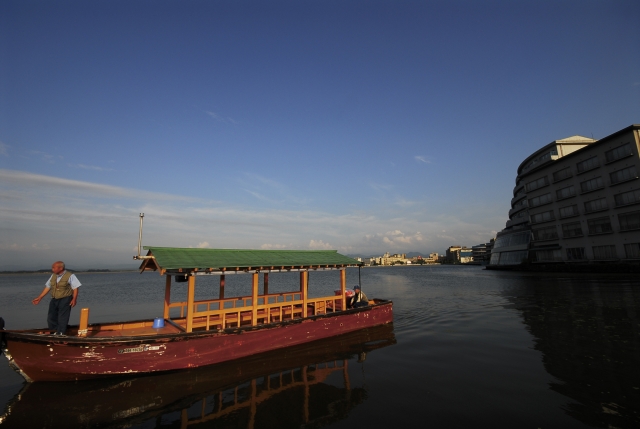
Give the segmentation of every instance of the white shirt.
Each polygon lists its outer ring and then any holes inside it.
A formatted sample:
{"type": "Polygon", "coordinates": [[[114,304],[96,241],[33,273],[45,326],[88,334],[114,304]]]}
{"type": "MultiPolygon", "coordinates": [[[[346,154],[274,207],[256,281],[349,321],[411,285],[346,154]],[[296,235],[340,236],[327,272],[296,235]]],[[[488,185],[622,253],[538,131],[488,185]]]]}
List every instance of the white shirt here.
{"type": "MultiPolygon", "coordinates": [[[[72,274],[69,279],[68,281],[72,289],[73,290],[74,290],[81,286],[81,284],[75,275],[76,274],[72,274]]],[[[61,278],[66,272],[66,270],[57,276],[57,281],[59,282],[61,278]]],[[[46,287],[49,288],[51,287],[50,281],[51,277],[50,277],[45,284],[46,287]]]]}

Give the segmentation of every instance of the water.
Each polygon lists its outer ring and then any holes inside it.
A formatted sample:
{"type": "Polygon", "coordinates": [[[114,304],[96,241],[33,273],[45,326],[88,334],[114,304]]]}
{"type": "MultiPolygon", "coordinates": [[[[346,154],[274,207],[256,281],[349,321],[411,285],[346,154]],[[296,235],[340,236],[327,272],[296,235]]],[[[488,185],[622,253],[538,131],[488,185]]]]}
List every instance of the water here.
{"type": "MultiPolygon", "coordinates": [[[[362,269],[362,285],[368,296],[393,299],[395,319],[393,326],[216,366],[166,375],[74,383],[36,383],[29,386],[0,360],[0,415],[5,415],[1,427],[184,427],[192,425],[226,428],[247,427],[261,428],[326,427],[340,428],[389,426],[579,428],[586,427],[639,428],[640,422],[640,279],[622,276],[550,275],[492,272],[476,267],[437,266],[373,268],[362,269]]],[[[82,274],[79,306],[91,308],[91,322],[158,317],[162,308],[164,281],[156,274],[121,273],[117,274],[82,274]]],[[[0,276],[0,312],[9,329],[42,327],[46,317],[46,302],[34,307],[29,301],[41,291],[46,276],[0,276]]],[[[310,296],[328,295],[339,285],[337,272],[310,275],[310,296]]],[[[298,279],[296,274],[270,275],[270,292],[296,289],[298,279]]],[[[248,294],[250,276],[227,276],[226,296],[248,294]]],[[[198,280],[198,299],[217,295],[216,279],[198,280]]],[[[358,270],[348,270],[348,285],[357,284],[358,270]]],[[[172,300],[183,299],[185,286],[176,286],[172,300]]],[[[73,310],[72,322],[77,324],[78,310],[73,310]]]]}

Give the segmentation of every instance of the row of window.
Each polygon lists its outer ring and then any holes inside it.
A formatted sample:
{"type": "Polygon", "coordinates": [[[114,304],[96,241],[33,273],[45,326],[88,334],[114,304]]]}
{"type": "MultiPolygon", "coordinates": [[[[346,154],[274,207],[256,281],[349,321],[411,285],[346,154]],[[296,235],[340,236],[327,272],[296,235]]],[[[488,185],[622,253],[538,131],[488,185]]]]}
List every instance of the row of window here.
{"type": "MultiPolygon", "coordinates": [[[[630,166],[610,173],[609,176],[611,185],[638,178],[637,170],[635,166],[630,166]]],[[[604,183],[602,177],[598,177],[593,179],[587,180],[580,183],[581,193],[590,192],[594,190],[604,188],[604,183]]],[[[548,185],[550,185],[546,175],[537,179],[527,183],[525,187],[527,192],[533,191],[548,185]]],[[[564,169],[557,172],[553,173],[554,181],[555,182],[571,176],[570,167],[564,169]],[[560,176],[557,174],[563,172],[560,176]],[[555,180],[557,176],[559,179],[555,180]]],[[[585,163],[593,158],[597,160],[597,156],[581,162],[585,163]]],[[[592,168],[585,167],[587,171],[592,168]]]]}
{"type": "MultiPolygon", "coordinates": [[[[640,203],[640,189],[614,195],[615,206],[620,207],[633,204],[640,203]]],[[[584,202],[585,210],[588,213],[609,208],[606,199],[607,198],[599,198],[597,199],[584,202]]],[[[571,205],[559,209],[561,218],[579,214],[577,211],[577,205],[571,205]]]]}
{"type": "MultiPolygon", "coordinates": [[[[640,203],[640,189],[614,195],[615,206],[620,207],[633,204],[640,203]]],[[[584,210],[586,214],[607,210],[609,206],[606,198],[605,197],[583,202],[584,210]]],[[[562,219],[577,216],[580,214],[577,203],[559,208],[559,217],[562,219]]],[[[554,211],[550,210],[548,211],[531,215],[531,224],[546,222],[555,220],[554,211]]],[[[549,193],[541,196],[530,199],[530,206],[535,207],[545,204],[551,198],[549,193]]]]}
{"type": "MultiPolygon", "coordinates": [[[[595,260],[611,260],[618,259],[618,257],[615,245],[592,246],[593,258],[595,260]]],[[[551,261],[562,261],[562,249],[554,249],[552,250],[540,250],[536,251],[536,260],[540,262],[551,261]]],[[[583,261],[587,259],[584,247],[579,247],[575,248],[566,248],[566,261],[583,261]]],[[[628,259],[640,259],[640,243],[630,243],[624,245],[625,253],[625,257],[628,259]]]]}
{"type": "MultiPolygon", "coordinates": [[[[605,154],[606,163],[610,163],[634,154],[631,143],[629,142],[608,151],[605,154]]],[[[576,164],[577,173],[580,173],[594,169],[600,166],[598,155],[595,155],[587,159],[576,164]]],[[[570,166],[553,173],[553,178],[554,182],[557,182],[573,176],[570,166]]]]}
{"type": "MultiPolygon", "coordinates": [[[[640,211],[618,214],[619,230],[621,231],[640,230],[640,211]]],[[[587,220],[588,234],[593,235],[613,232],[610,217],[603,217],[587,220]]],[[[559,238],[556,226],[548,226],[548,227],[533,229],[532,232],[534,240],[538,241],[558,239],[559,238]]],[[[583,232],[581,222],[578,221],[561,224],[563,238],[583,237],[583,232]]]]}

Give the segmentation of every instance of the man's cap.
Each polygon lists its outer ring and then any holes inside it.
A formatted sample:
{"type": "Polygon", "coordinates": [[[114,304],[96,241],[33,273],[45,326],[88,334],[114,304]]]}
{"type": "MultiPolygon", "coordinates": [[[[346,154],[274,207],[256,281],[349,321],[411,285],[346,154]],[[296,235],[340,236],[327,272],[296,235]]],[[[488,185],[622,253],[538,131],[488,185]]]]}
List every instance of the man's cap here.
{"type": "Polygon", "coordinates": [[[354,290],[359,289],[357,290],[361,290],[361,286],[360,285],[356,285],[353,287],[354,290]]]}

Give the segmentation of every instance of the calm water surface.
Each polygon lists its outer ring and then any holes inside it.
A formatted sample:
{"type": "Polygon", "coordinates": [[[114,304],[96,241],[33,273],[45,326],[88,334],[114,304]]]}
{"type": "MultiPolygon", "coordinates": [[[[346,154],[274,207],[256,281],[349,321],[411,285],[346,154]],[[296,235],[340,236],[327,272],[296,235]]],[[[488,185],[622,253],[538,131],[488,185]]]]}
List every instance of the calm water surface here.
{"type": "MultiPolygon", "coordinates": [[[[640,280],[633,277],[560,275],[552,276],[485,271],[478,267],[433,267],[366,268],[361,271],[363,288],[368,296],[393,299],[395,320],[392,327],[369,330],[339,338],[257,356],[237,362],[159,376],[73,383],[37,383],[27,386],[2,358],[0,365],[0,427],[215,427],[219,428],[394,427],[398,426],[576,428],[583,427],[640,428],[640,280]]],[[[121,273],[117,274],[83,274],[79,306],[91,308],[90,322],[151,318],[161,314],[165,282],[156,274],[121,273]]],[[[46,302],[34,308],[29,301],[41,291],[46,275],[0,276],[0,315],[6,320],[8,330],[46,326],[46,302]]],[[[338,286],[338,274],[334,272],[310,274],[310,295],[327,295],[338,286]]],[[[228,276],[227,296],[249,294],[250,276],[228,276]]],[[[297,275],[271,275],[271,292],[296,289],[297,275]]],[[[197,299],[217,296],[216,279],[198,280],[197,299]]],[[[358,270],[348,270],[349,286],[358,283],[358,270]]],[[[184,286],[176,286],[172,300],[183,299],[184,286]]],[[[78,308],[72,313],[72,322],[77,324],[78,308]]]]}

